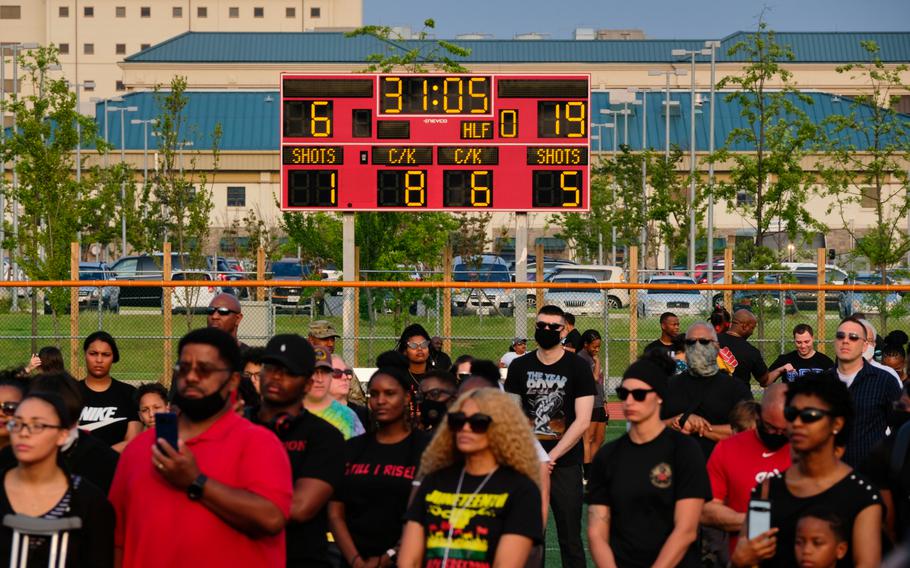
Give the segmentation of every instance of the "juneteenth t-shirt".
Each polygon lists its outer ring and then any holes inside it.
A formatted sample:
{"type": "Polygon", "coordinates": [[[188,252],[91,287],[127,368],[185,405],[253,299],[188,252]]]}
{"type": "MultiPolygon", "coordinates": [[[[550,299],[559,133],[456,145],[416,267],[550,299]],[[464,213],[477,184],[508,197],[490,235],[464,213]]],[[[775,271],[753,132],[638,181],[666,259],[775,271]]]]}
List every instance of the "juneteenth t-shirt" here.
{"type": "Polygon", "coordinates": [[[500,466],[477,494],[473,494],[487,476],[475,476],[465,473],[460,493],[456,493],[463,465],[459,464],[430,474],[423,480],[420,489],[406,515],[406,520],[420,523],[425,529],[426,546],[424,568],[440,568],[448,550],[446,568],[487,568],[492,567],[500,538],[507,533],[524,536],[536,543],[542,540],[541,494],[538,488],[531,479],[505,466],[500,466]]]}

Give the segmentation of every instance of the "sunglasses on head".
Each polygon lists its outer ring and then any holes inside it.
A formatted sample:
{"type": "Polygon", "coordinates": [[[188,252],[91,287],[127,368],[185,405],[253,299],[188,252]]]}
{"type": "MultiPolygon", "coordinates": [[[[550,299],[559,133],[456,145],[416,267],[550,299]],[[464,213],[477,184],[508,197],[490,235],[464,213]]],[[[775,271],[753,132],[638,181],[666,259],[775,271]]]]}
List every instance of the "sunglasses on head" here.
{"type": "Polygon", "coordinates": [[[835,333],[835,338],[842,341],[848,338],[852,342],[856,342],[861,340],[865,341],[865,338],[856,333],[852,332],[846,333],[848,332],[839,331],[835,333]]]}
{"type": "Polygon", "coordinates": [[[787,421],[792,423],[798,418],[805,424],[813,423],[818,421],[827,416],[834,416],[832,412],[826,410],[810,407],[808,407],[801,409],[791,406],[784,407],[784,416],[787,421]]]}
{"type": "Polygon", "coordinates": [[[536,328],[540,330],[560,331],[564,328],[564,324],[556,323],[540,322],[536,322],[536,328]]]}
{"type": "Polygon", "coordinates": [[[207,315],[212,315],[216,313],[222,316],[227,316],[231,314],[239,314],[239,311],[232,310],[226,307],[221,307],[209,306],[206,310],[207,315]]]}
{"type": "Polygon", "coordinates": [[[697,343],[704,345],[710,345],[713,341],[712,339],[706,338],[688,339],[688,337],[685,341],[686,345],[693,346],[697,343]]]}
{"type": "Polygon", "coordinates": [[[654,389],[630,389],[623,387],[619,387],[615,390],[620,401],[625,401],[631,393],[634,400],[638,402],[643,402],[649,393],[654,392],[654,389]]]}
{"type": "Polygon", "coordinates": [[[15,401],[5,401],[0,406],[0,411],[2,411],[2,414],[6,416],[14,416],[15,412],[18,407],[19,403],[15,401]]]}
{"type": "Polygon", "coordinates": [[[468,416],[461,412],[447,414],[447,423],[450,430],[454,433],[462,430],[465,424],[469,424],[469,429],[474,433],[482,434],[487,432],[493,420],[489,415],[478,413],[468,416]]]}
{"type": "Polygon", "coordinates": [[[408,348],[415,349],[427,349],[430,344],[430,340],[426,340],[419,342],[407,342],[406,344],[408,348]]]}

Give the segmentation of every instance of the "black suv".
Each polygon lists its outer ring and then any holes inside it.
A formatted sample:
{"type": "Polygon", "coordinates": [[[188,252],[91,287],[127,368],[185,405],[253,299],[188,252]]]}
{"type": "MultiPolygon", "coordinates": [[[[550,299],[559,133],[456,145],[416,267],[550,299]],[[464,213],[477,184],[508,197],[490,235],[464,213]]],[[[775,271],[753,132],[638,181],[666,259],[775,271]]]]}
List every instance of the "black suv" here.
{"type": "MultiPolygon", "coordinates": [[[[163,276],[162,268],[163,264],[163,254],[157,253],[152,255],[132,255],[123,257],[117,260],[110,268],[116,280],[161,280],[163,276]]],[[[162,288],[155,286],[141,287],[120,287],[119,306],[162,307],[162,288]]],[[[205,256],[205,270],[222,274],[235,274],[222,257],[205,256]]],[[[177,253],[171,253],[172,272],[184,270],[184,259],[188,256],[177,253]]],[[[223,291],[235,294],[235,289],[224,287],[223,291]]],[[[233,278],[228,277],[224,279],[231,280],[238,279],[240,276],[233,278]]]]}

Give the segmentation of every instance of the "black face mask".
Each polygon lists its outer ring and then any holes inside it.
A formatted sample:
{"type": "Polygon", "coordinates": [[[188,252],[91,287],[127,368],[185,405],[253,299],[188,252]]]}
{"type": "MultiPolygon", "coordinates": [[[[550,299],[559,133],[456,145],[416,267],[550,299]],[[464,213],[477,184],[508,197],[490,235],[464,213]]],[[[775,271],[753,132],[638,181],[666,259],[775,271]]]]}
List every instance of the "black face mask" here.
{"type": "Polygon", "coordinates": [[[425,429],[433,429],[437,427],[447,413],[448,407],[446,402],[424,399],[419,404],[420,417],[421,422],[425,429]]]}
{"type": "Polygon", "coordinates": [[[788,437],[784,434],[773,434],[767,431],[763,422],[759,420],[756,427],[757,433],[763,444],[767,448],[772,451],[776,451],[789,442],[788,437]]]}
{"type": "Polygon", "coordinates": [[[560,332],[558,331],[546,329],[535,329],[535,340],[540,347],[545,350],[553,348],[560,343],[560,332]]]}
{"type": "Polygon", "coordinates": [[[200,422],[212,417],[220,411],[224,409],[227,399],[221,395],[221,391],[225,384],[222,384],[215,392],[198,399],[192,398],[188,398],[178,392],[175,392],[172,401],[189,420],[193,422],[200,422]]]}

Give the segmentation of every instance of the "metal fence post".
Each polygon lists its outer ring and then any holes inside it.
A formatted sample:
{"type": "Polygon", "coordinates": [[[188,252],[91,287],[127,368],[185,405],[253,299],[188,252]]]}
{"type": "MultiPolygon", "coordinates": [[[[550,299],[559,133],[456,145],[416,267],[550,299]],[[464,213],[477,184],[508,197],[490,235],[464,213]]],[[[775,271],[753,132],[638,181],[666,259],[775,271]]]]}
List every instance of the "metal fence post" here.
{"type": "MultiPolygon", "coordinates": [[[[817,298],[817,327],[816,332],[817,342],[817,350],[823,353],[825,352],[826,318],[825,291],[819,291],[817,298]]],[[[825,285],[826,257],[826,250],[820,247],[817,251],[817,284],[821,285],[825,285]]]]}
{"type": "Polygon", "coordinates": [[[610,349],[609,334],[610,312],[610,305],[608,297],[607,288],[603,289],[604,304],[604,332],[602,336],[602,342],[604,361],[603,360],[604,380],[602,387],[604,391],[604,397],[607,397],[610,375],[610,349]]]}
{"type": "MultiPolygon", "coordinates": [[[[630,290],[630,302],[629,307],[630,311],[629,330],[630,341],[629,348],[629,364],[637,358],[638,313],[638,289],[634,288],[630,290]]],[[[638,246],[630,246],[628,249],[629,275],[631,283],[639,283],[638,266],[638,246]]]]}
{"type": "MultiPolygon", "coordinates": [[[[542,242],[535,245],[535,281],[542,282],[544,278],[544,248],[542,242]]],[[[541,288],[535,289],[535,305],[538,310],[544,305],[545,290],[541,288]]]]}
{"type": "MultiPolygon", "coordinates": [[[[443,291],[442,317],[443,319],[443,351],[447,353],[452,353],[452,289],[447,287],[443,291]]],[[[446,246],[444,251],[443,282],[447,283],[452,281],[452,267],[453,259],[451,246],[446,246]]]]}
{"type": "MultiPolygon", "coordinates": [[[[360,298],[360,288],[354,288],[354,318],[353,322],[354,336],[353,341],[354,345],[353,350],[353,360],[349,364],[353,367],[358,366],[359,356],[360,298]]],[[[354,280],[360,282],[360,247],[355,246],[354,251],[354,280]]]]}
{"type": "MultiPolygon", "coordinates": [[[[79,287],[70,287],[70,364],[71,372],[76,376],[82,376],[81,365],[79,361],[79,306],[78,297],[79,287]]],[[[74,281],[79,281],[79,271],[80,249],[78,242],[71,242],[71,248],[70,271],[70,279],[74,281]]],[[[98,306],[99,312],[102,308],[101,293],[99,290],[98,306]]]]}
{"type": "MultiPolygon", "coordinates": [[[[265,251],[261,246],[257,249],[256,264],[256,279],[260,282],[264,280],[265,272],[265,251]]],[[[256,289],[256,300],[259,302],[265,301],[265,290],[263,286],[258,286],[256,289]]]]}
{"type": "MultiPolygon", "coordinates": [[[[727,244],[724,253],[724,284],[732,284],[733,272],[733,256],[735,240],[735,236],[727,236],[727,244]]],[[[728,289],[723,291],[724,305],[725,309],[732,314],[732,299],[733,291],[728,289]]]]}
{"type": "MultiPolygon", "coordinates": [[[[173,288],[164,287],[162,304],[163,310],[163,333],[164,337],[163,344],[163,379],[165,387],[170,387],[172,375],[173,375],[172,369],[173,365],[172,358],[172,304],[173,288]]],[[[172,267],[171,246],[171,242],[164,242],[163,249],[162,278],[165,281],[170,281],[172,276],[172,267]]]]}

